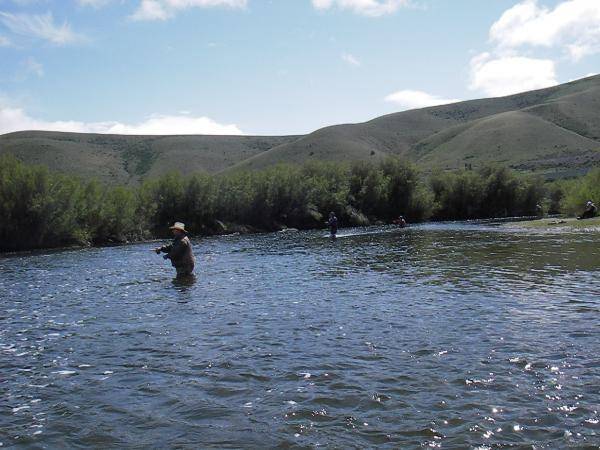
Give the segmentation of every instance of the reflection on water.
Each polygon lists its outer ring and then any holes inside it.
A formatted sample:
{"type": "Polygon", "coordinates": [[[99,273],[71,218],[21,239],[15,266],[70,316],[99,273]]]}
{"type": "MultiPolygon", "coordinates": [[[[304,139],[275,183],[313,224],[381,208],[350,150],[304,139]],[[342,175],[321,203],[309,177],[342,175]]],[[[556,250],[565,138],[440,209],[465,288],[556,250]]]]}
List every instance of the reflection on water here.
{"type": "Polygon", "coordinates": [[[599,325],[600,259],[598,234],[514,232],[487,226],[440,224],[403,229],[383,228],[341,230],[334,241],[324,231],[212,238],[196,242],[197,279],[174,281],[172,269],[151,256],[148,245],[10,256],[0,259],[0,441],[4,446],[47,447],[198,447],[443,447],[452,448],[526,445],[547,448],[600,445],[599,325]]]}
{"type": "MultiPolygon", "coordinates": [[[[183,276],[178,276],[172,279],[172,284],[177,290],[182,293],[191,293],[192,289],[196,282],[197,278],[195,274],[183,276]]],[[[192,298],[191,294],[189,298],[192,298]]]]}

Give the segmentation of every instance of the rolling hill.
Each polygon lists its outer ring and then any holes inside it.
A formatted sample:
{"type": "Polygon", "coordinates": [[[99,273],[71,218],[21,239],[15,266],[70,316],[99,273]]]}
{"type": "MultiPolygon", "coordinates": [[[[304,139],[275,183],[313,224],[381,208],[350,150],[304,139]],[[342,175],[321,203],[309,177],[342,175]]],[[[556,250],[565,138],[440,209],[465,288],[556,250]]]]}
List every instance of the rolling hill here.
{"type": "Polygon", "coordinates": [[[536,170],[545,172],[572,173],[600,163],[600,75],[550,88],[497,98],[475,100],[391,114],[363,123],[327,127],[254,156],[236,165],[233,169],[260,168],[280,162],[298,162],[313,158],[334,161],[346,159],[368,160],[390,154],[406,157],[427,169],[450,169],[464,167],[465,162],[475,166],[486,163],[499,163],[523,170],[536,170]]]}
{"type": "Polygon", "coordinates": [[[223,170],[241,161],[284,143],[294,141],[296,137],[215,136],[207,135],[149,136],[90,134],[40,131],[25,131],[5,134],[0,137],[0,154],[11,153],[26,163],[46,165],[51,169],[88,178],[95,177],[103,181],[118,184],[135,184],[145,177],[153,177],[173,171],[178,171],[184,174],[199,172],[215,173],[223,170]]]}
{"type": "Polygon", "coordinates": [[[600,76],[593,76],[550,88],[527,92],[505,97],[475,100],[390,114],[363,123],[337,125],[323,128],[304,136],[263,137],[253,136],[125,136],[34,131],[11,133],[0,136],[0,153],[12,153],[25,162],[44,164],[52,169],[117,183],[138,183],[142,178],[156,176],[169,171],[179,171],[186,174],[198,171],[213,173],[228,171],[261,169],[279,163],[300,163],[311,160],[339,161],[374,160],[393,154],[409,159],[426,169],[449,169],[493,163],[500,163],[517,169],[538,171],[552,177],[577,174],[600,164],[600,76]]]}

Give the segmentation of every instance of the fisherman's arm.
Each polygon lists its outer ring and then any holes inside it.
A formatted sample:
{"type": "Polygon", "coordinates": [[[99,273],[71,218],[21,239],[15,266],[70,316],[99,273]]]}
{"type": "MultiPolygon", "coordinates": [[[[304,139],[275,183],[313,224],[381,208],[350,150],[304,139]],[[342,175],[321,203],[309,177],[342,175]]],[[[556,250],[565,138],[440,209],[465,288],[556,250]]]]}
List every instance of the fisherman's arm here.
{"type": "Polygon", "coordinates": [[[173,247],[173,245],[171,244],[160,247],[154,249],[154,250],[157,254],[164,253],[169,253],[172,251],[173,247]]]}

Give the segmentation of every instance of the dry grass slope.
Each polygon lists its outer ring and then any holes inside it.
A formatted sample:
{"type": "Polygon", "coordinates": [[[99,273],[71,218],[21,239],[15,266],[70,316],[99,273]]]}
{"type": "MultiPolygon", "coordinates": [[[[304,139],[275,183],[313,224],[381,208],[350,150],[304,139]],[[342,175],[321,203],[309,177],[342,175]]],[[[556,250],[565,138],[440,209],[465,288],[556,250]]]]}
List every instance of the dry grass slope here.
{"type": "Polygon", "coordinates": [[[222,136],[136,136],[66,133],[37,131],[27,131],[7,134],[0,136],[0,154],[11,153],[25,162],[45,165],[55,170],[88,178],[97,178],[106,182],[122,184],[137,184],[142,178],[156,176],[172,171],[177,171],[187,174],[197,172],[215,173],[275,146],[296,139],[294,136],[284,137],[222,136]]]}
{"type": "Polygon", "coordinates": [[[534,170],[553,176],[578,174],[600,164],[600,75],[549,88],[498,98],[475,100],[390,114],[363,123],[329,126],[304,136],[267,137],[245,136],[123,136],[29,131],[0,136],[0,153],[12,152],[25,162],[44,164],[53,169],[117,183],[137,183],[145,177],[153,177],[171,171],[179,171],[185,174],[200,171],[212,173],[237,170],[254,170],[281,163],[301,163],[312,160],[337,161],[373,161],[389,155],[397,155],[411,159],[428,170],[460,168],[467,164],[474,166],[498,162],[521,170],[534,170]]]}
{"type": "Polygon", "coordinates": [[[427,169],[450,169],[463,167],[467,163],[476,165],[498,163],[524,170],[536,170],[544,172],[572,172],[600,164],[600,75],[554,87],[505,97],[476,100],[391,114],[364,123],[341,125],[321,129],[290,143],[286,143],[240,163],[231,169],[257,169],[283,162],[300,162],[312,159],[338,160],[368,160],[390,154],[405,156],[427,169]]]}

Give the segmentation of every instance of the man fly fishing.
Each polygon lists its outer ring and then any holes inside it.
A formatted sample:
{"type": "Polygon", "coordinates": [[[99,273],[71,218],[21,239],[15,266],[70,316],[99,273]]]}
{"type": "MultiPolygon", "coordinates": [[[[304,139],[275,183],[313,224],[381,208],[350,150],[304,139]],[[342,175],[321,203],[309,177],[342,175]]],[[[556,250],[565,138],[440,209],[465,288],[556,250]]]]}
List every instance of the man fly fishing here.
{"type": "Polygon", "coordinates": [[[400,215],[398,218],[393,220],[393,223],[401,228],[403,228],[407,226],[407,223],[403,215],[400,215]]]}
{"type": "Polygon", "coordinates": [[[169,245],[167,245],[154,249],[157,254],[166,253],[163,257],[165,259],[170,259],[172,266],[177,270],[177,278],[191,277],[195,264],[195,259],[192,248],[192,245],[184,224],[180,222],[176,222],[170,228],[173,234],[174,238],[173,242],[169,245]]]}
{"type": "Polygon", "coordinates": [[[337,233],[338,227],[338,220],[334,212],[330,212],[329,217],[327,224],[329,226],[330,230],[330,235],[331,237],[335,237],[337,233]]]}

